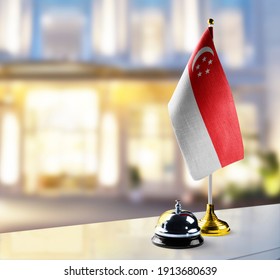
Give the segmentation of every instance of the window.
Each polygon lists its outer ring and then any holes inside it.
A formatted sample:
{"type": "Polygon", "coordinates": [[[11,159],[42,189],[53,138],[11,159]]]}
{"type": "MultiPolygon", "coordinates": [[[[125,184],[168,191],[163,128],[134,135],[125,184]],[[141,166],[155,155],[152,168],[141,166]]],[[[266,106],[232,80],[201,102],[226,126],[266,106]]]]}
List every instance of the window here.
{"type": "Polygon", "coordinates": [[[19,123],[17,117],[15,113],[12,109],[7,107],[2,115],[1,122],[1,138],[0,142],[1,146],[0,153],[1,157],[0,166],[0,181],[3,186],[10,186],[14,185],[18,183],[19,177],[19,160],[20,134],[19,123]]]}
{"type": "MultiPolygon", "coordinates": [[[[128,163],[130,170],[133,170],[139,173],[141,183],[144,188],[146,183],[148,185],[167,183],[172,189],[172,184],[170,184],[174,179],[174,144],[172,136],[171,126],[169,124],[167,109],[165,105],[149,104],[148,105],[136,106],[130,108],[130,116],[128,126],[128,163]]],[[[146,191],[157,191],[157,187],[153,187],[146,191]]]]}
{"type": "Polygon", "coordinates": [[[26,179],[25,186],[28,192],[36,192],[38,184],[41,189],[61,189],[66,188],[68,191],[86,188],[92,188],[96,187],[98,167],[97,147],[98,143],[97,134],[99,113],[98,108],[98,100],[97,95],[94,91],[84,89],[70,90],[66,89],[60,90],[50,90],[34,90],[28,93],[26,101],[25,124],[25,148],[24,152],[25,168],[25,175],[26,179]]]}

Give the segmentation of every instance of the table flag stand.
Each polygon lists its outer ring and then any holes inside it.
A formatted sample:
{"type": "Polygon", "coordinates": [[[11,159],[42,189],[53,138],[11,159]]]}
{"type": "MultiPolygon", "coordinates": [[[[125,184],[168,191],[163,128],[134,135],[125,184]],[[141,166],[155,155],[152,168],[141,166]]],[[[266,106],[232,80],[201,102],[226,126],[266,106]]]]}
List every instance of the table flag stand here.
{"type": "Polygon", "coordinates": [[[209,182],[208,187],[208,203],[206,208],[206,212],[204,217],[198,221],[200,229],[201,229],[201,234],[205,236],[222,236],[227,234],[230,232],[230,228],[226,221],[219,220],[214,211],[214,205],[212,201],[212,174],[210,174],[208,178],[209,182]]]}

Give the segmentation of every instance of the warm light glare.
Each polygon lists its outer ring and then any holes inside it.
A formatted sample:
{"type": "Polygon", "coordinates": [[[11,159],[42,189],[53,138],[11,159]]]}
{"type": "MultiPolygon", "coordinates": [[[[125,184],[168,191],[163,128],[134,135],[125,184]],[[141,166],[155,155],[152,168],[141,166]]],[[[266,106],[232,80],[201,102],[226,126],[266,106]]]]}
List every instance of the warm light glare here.
{"type": "Polygon", "coordinates": [[[225,177],[226,181],[230,182],[234,182],[239,186],[241,187],[249,185],[258,180],[259,176],[259,175],[256,170],[254,170],[248,165],[244,164],[244,162],[238,162],[236,163],[231,165],[230,168],[225,169],[225,177]]]}
{"type": "Polygon", "coordinates": [[[165,183],[173,181],[174,177],[173,166],[174,168],[174,143],[170,137],[172,132],[168,124],[167,111],[166,106],[151,104],[144,106],[137,106],[131,110],[131,119],[129,125],[129,129],[130,133],[128,145],[129,166],[137,168],[142,181],[150,183],[155,182],[160,182],[165,183]]]}
{"type": "Polygon", "coordinates": [[[15,115],[10,112],[6,112],[2,118],[1,141],[1,157],[0,174],[1,182],[5,185],[11,185],[15,184],[18,180],[19,176],[19,126],[18,121],[15,115]]]}
{"type": "MultiPolygon", "coordinates": [[[[56,178],[62,178],[57,181],[57,188],[62,184],[60,180],[65,180],[69,182],[75,178],[83,178],[84,175],[91,180],[96,176],[98,168],[97,139],[96,131],[98,126],[99,110],[98,98],[97,94],[94,90],[80,88],[74,89],[67,88],[63,89],[56,88],[52,89],[44,90],[39,89],[30,91],[26,100],[25,122],[26,126],[25,157],[25,167],[27,189],[32,193],[36,187],[36,179],[38,184],[38,179],[42,176],[56,178]]],[[[95,184],[92,180],[90,184],[95,184]]]]}
{"type": "Polygon", "coordinates": [[[158,136],[159,132],[160,121],[159,120],[160,115],[159,114],[159,110],[156,109],[158,108],[149,107],[144,111],[143,115],[143,119],[142,126],[143,134],[147,136],[147,137],[158,136]]]}
{"type": "Polygon", "coordinates": [[[111,187],[117,184],[118,177],[119,173],[118,164],[118,127],[116,119],[113,113],[109,112],[103,114],[101,126],[101,140],[102,138],[101,147],[101,151],[100,174],[100,183],[106,187],[111,187]]]}
{"type": "Polygon", "coordinates": [[[76,127],[80,126],[86,129],[95,129],[98,123],[98,104],[97,95],[94,91],[85,89],[69,90],[70,89],[62,90],[51,89],[47,90],[38,90],[30,91],[28,95],[27,102],[28,109],[30,110],[29,119],[28,119],[31,123],[35,113],[38,117],[37,121],[39,126],[52,125],[53,127],[65,129],[73,129],[76,127]]]}

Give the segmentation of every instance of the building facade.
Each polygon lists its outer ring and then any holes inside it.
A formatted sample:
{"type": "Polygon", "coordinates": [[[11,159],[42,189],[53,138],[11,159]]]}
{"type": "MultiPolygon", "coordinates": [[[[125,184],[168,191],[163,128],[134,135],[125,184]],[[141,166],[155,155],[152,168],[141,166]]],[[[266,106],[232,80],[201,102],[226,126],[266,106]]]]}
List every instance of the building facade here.
{"type": "Polygon", "coordinates": [[[189,176],[174,137],[167,112],[167,104],[193,48],[207,25],[204,21],[211,14],[216,19],[215,40],[219,54],[229,79],[237,106],[246,149],[248,156],[246,161],[220,171],[216,183],[216,191],[237,180],[238,184],[260,184],[257,152],[269,142],[266,136],[266,98],[263,48],[260,30],[265,21],[260,21],[258,15],[260,8],[253,5],[253,1],[217,1],[206,5],[203,1],[179,1],[95,0],[69,1],[39,0],[6,1],[0,0],[0,58],[1,62],[0,75],[1,118],[0,191],[5,192],[15,192],[21,194],[73,193],[127,195],[133,190],[140,189],[145,197],[176,196],[188,188],[203,188],[204,181],[194,182],[189,176]]]}

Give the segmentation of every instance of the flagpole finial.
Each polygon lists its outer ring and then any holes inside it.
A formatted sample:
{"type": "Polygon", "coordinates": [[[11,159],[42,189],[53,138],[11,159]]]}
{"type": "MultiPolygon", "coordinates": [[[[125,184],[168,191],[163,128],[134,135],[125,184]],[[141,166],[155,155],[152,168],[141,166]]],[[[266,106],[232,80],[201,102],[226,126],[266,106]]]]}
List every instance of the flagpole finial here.
{"type": "Polygon", "coordinates": [[[208,24],[209,26],[208,27],[210,34],[213,40],[213,33],[214,19],[210,18],[208,20],[208,24]]]}
{"type": "Polygon", "coordinates": [[[208,24],[211,26],[215,25],[214,24],[214,19],[210,18],[208,20],[208,24]]]}

